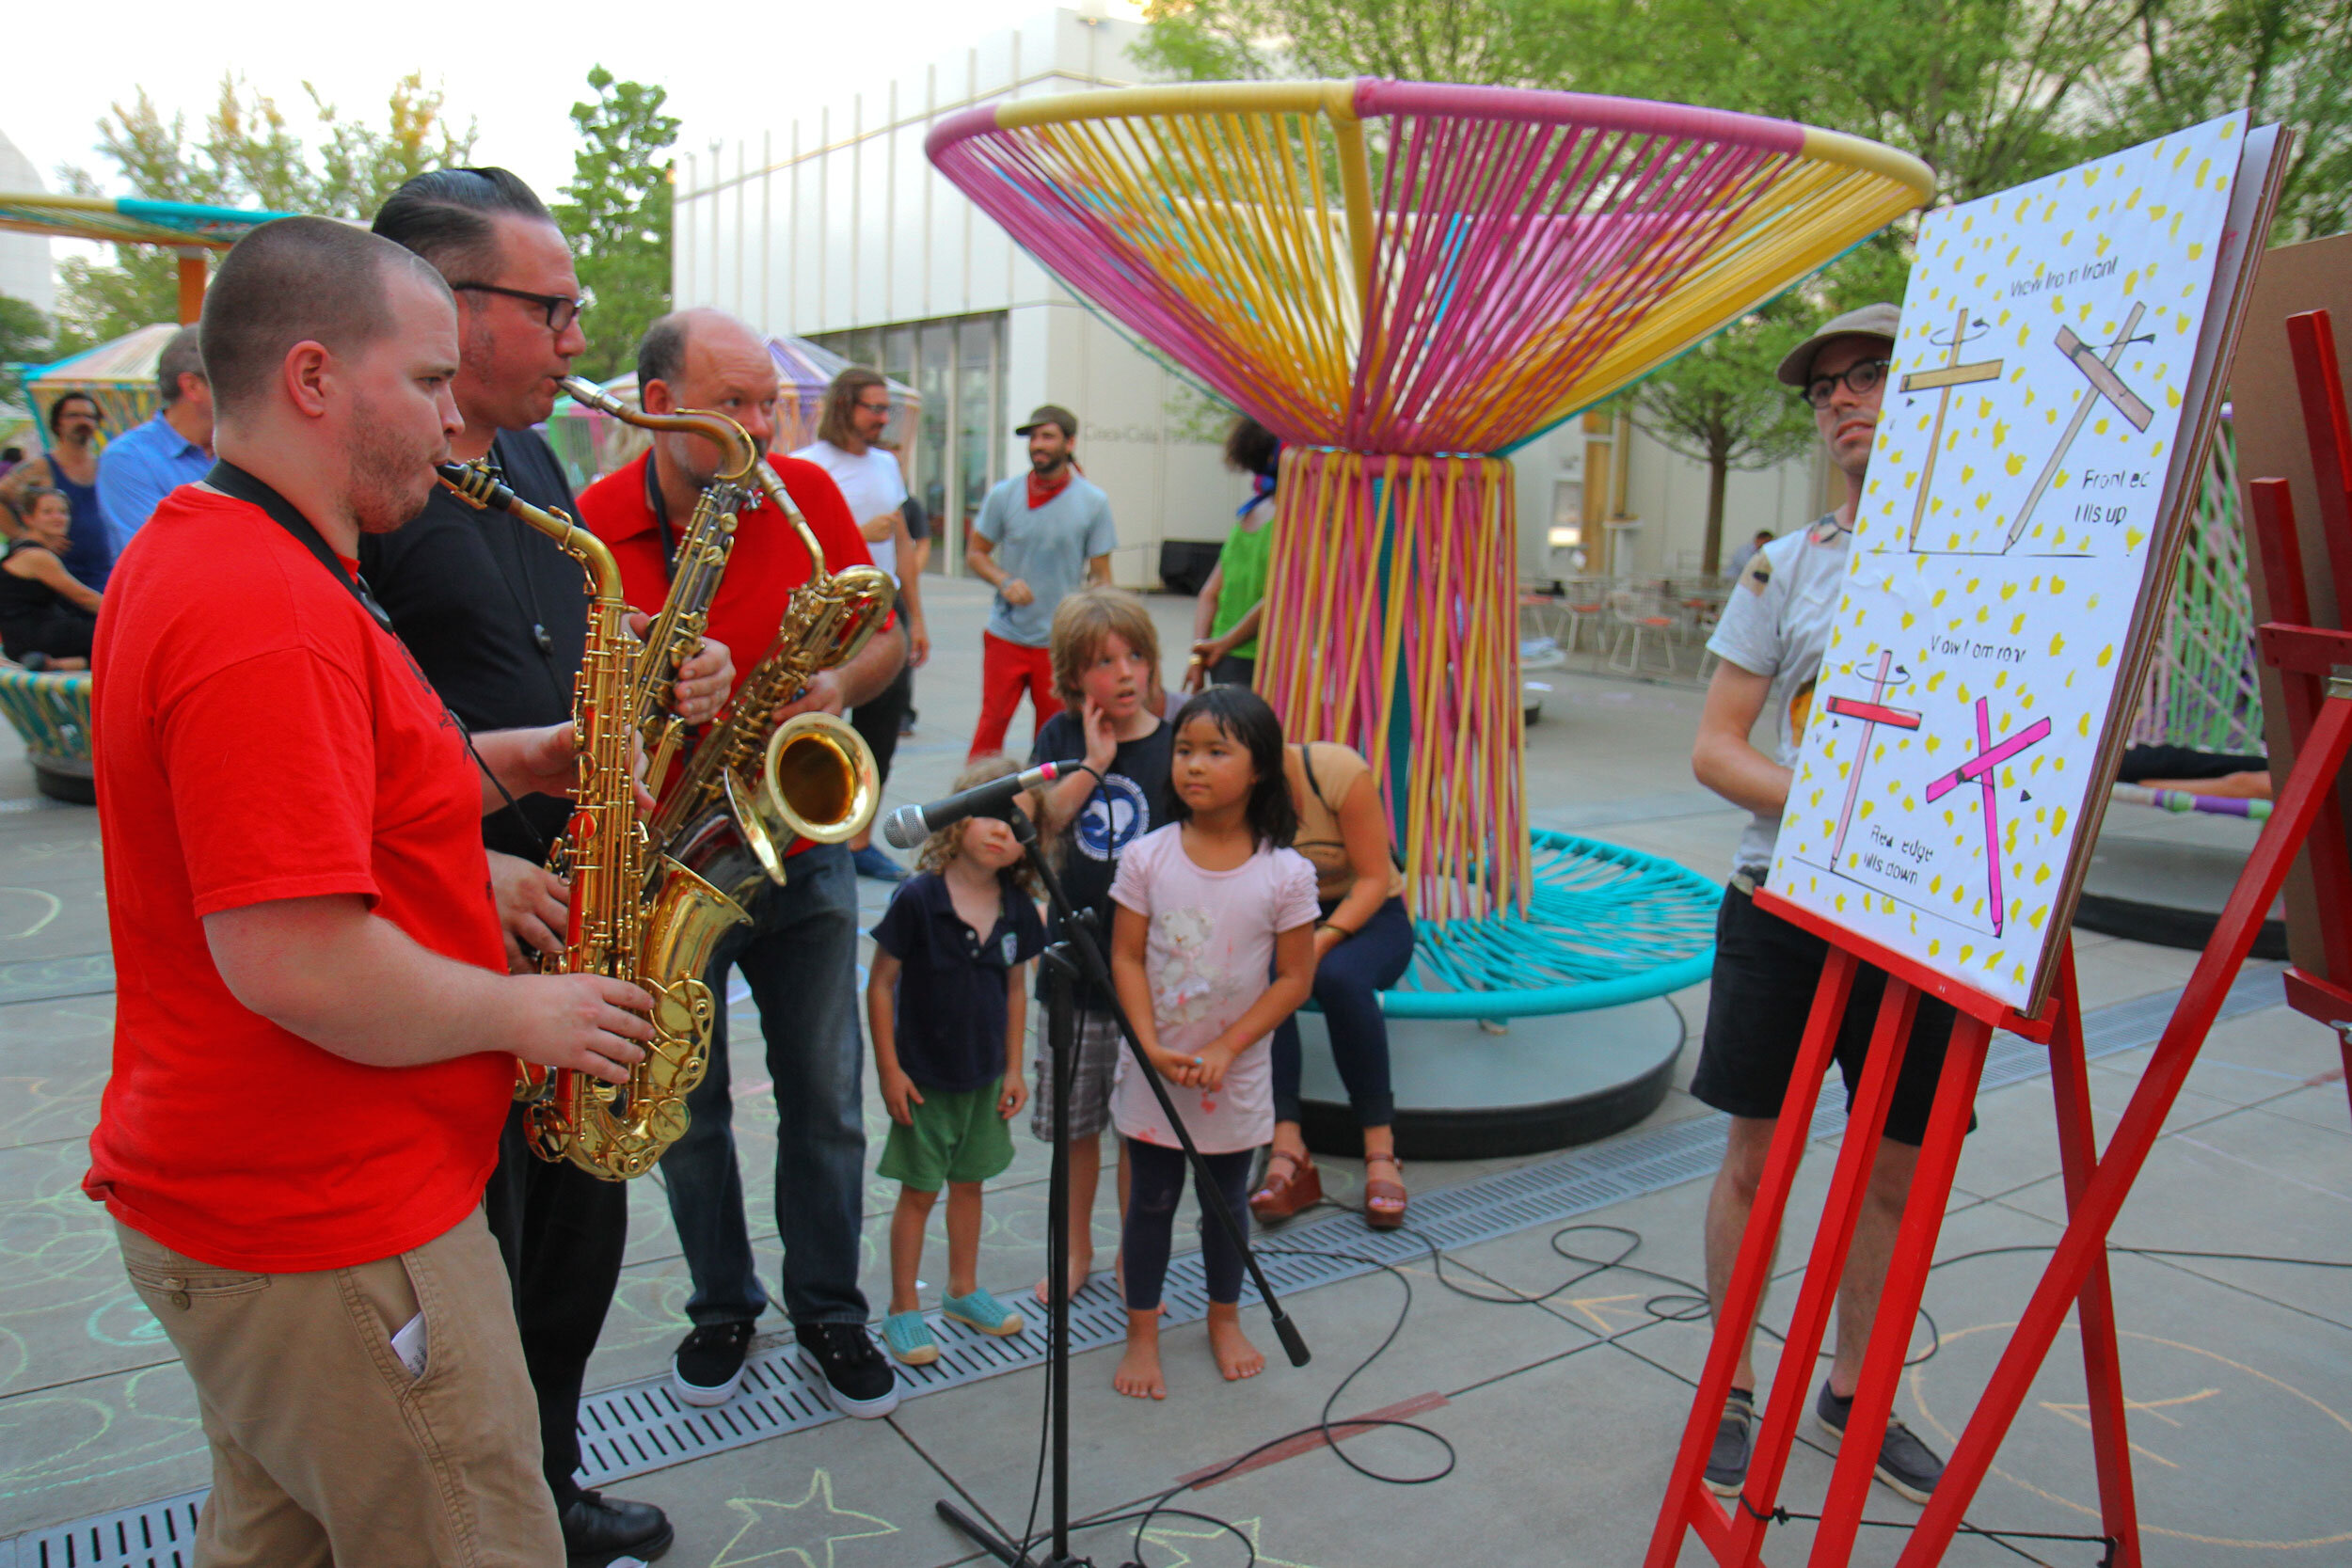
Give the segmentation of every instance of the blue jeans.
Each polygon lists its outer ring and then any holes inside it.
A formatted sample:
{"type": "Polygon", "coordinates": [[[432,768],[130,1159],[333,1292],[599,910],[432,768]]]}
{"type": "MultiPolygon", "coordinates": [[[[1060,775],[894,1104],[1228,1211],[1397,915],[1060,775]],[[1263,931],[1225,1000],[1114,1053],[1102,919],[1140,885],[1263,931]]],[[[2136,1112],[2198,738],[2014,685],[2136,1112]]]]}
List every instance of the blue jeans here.
{"type": "Polygon", "coordinates": [[[708,980],[722,999],[706,1076],[687,1100],[691,1125],[660,1162],[671,1212],[692,1277],[688,1315],[696,1325],[754,1321],[769,1304],[752,1253],[732,1123],[731,1073],[723,997],[729,967],[740,967],[757,1006],[779,1115],[774,1195],[783,1250],[782,1298],[792,1323],[866,1323],[869,1307],[858,1286],[866,1140],[862,1110],[863,1049],[855,973],[858,908],[855,877],[847,847],[830,844],[789,858],[786,886],[764,886],[751,904],[752,924],[732,929],[716,949],[708,980]]]}
{"type": "MultiPolygon", "coordinates": [[[[1333,949],[1317,966],[1311,993],[1324,1016],[1335,1062],[1360,1128],[1383,1127],[1393,1123],[1393,1106],[1386,1022],[1376,993],[1401,979],[1410,960],[1416,937],[1402,897],[1390,897],[1355,935],[1333,949]]],[[[1295,1017],[1285,1019],[1271,1037],[1272,1096],[1278,1121],[1299,1121],[1302,1047],[1295,1017]]],[[[1335,907],[1334,903],[1322,908],[1327,918],[1335,907]]]]}

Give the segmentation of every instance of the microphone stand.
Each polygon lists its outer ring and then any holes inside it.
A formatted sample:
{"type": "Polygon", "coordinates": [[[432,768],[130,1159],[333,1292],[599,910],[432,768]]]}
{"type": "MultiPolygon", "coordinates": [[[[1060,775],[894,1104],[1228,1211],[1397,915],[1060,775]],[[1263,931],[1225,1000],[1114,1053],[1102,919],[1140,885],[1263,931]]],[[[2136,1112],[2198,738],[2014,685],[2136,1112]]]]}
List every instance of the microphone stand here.
{"type": "MultiPolygon", "coordinates": [[[[1041,957],[1048,988],[1046,1034],[1055,1087],[1048,1196],[1048,1375],[1050,1383],[1050,1551],[1041,1564],[1030,1556],[1027,1541],[1009,1541],[943,1498],[934,1504],[940,1518],[1009,1568],[1089,1568],[1070,1550],[1069,1444],[1070,1287],[1067,1274],[1070,1227],[1069,1103],[1076,1065],[1076,981],[1084,976],[1106,997],[1136,1069],[1142,1073],[1185,1152],[1199,1192],[1218,1192],[1200,1153],[1120,1006],[1093,927],[1093,912],[1073,911],[1055,872],[1039,847],[1036,826],[1025,812],[1009,802],[987,815],[1007,822],[1021,844],[1065,935],[1041,957]]],[[[1234,1216],[1221,1200],[1200,1205],[1237,1249],[1263,1299],[1288,1361],[1294,1368],[1307,1366],[1311,1354],[1296,1325],[1284,1312],[1234,1216]]]]}

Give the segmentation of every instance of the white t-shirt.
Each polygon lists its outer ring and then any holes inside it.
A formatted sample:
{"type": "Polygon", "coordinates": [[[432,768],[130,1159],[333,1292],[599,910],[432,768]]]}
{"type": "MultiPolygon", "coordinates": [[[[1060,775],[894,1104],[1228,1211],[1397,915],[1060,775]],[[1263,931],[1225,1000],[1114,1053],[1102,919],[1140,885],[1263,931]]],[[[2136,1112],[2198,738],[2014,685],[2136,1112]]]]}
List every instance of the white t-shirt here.
{"type": "MultiPolygon", "coordinates": [[[[1183,850],[1181,824],[1172,823],[1134,841],[1122,854],[1110,892],[1114,902],[1145,916],[1149,924],[1145,958],[1159,1044],[1166,1050],[1188,1054],[1207,1045],[1241,1018],[1267,989],[1278,933],[1313,923],[1318,914],[1313,865],[1295,850],[1261,847],[1240,867],[1221,872],[1203,870],[1183,850]]],[[[1202,1153],[1251,1150],[1270,1142],[1274,1125],[1269,1037],[1262,1036],[1235,1056],[1217,1089],[1208,1090],[1162,1082],[1202,1153]]],[[[1120,1053],[1111,1108],[1114,1124],[1122,1134],[1165,1148],[1178,1142],[1132,1054],[1120,1053]]]]}
{"type": "MultiPolygon", "coordinates": [[[[1844,579],[1852,535],[1832,515],[1770,543],[1753,555],[1726,603],[1708,646],[1719,657],[1755,674],[1772,677],[1766,707],[1772,719],[1774,760],[1792,769],[1798,759],[1814,690],[1844,579]]],[[[1779,827],[1779,816],[1758,813],[1744,832],[1736,851],[1734,870],[1759,876],[1770,864],[1779,827]]]]}
{"type": "MultiPolygon", "coordinates": [[[[898,510],[909,497],[896,454],[878,447],[869,447],[864,454],[853,455],[828,441],[819,441],[791,453],[793,457],[812,462],[825,468],[842,493],[853,519],[862,529],[871,518],[898,510]]],[[[897,580],[895,535],[866,542],[874,563],[897,580]]]]}

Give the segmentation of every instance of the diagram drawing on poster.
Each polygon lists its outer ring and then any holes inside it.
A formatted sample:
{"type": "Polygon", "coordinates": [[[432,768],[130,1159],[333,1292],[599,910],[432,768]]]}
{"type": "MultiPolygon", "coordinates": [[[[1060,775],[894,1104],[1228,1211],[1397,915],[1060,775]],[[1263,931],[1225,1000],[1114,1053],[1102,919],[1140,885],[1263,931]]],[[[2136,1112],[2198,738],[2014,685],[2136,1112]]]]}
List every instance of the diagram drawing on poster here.
{"type": "Polygon", "coordinates": [[[2238,113],[1930,216],[1923,222],[1839,604],[1768,882],[1776,894],[1998,1002],[2029,1010],[2042,993],[2122,733],[2112,716],[2118,690],[2130,690],[2185,517],[2184,475],[2209,438],[2241,299],[2245,243],[2266,198],[2276,134],[2238,113]]]}

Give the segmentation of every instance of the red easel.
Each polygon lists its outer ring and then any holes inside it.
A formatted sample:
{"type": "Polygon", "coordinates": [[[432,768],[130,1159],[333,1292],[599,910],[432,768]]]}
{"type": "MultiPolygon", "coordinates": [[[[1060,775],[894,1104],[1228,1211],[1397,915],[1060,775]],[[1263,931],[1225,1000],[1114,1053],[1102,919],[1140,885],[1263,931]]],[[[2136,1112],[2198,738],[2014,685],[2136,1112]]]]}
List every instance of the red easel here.
{"type": "MultiPolygon", "coordinates": [[[[1959,1010],[1850,1418],[1808,1561],[1819,1566],[1849,1561],[1872,1479],[1879,1433],[1891,1412],[1992,1030],[2002,1026],[2049,1047],[2069,1224],[1900,1559],[1901,1568],[1922,1568],[1942,1559],[2067,1315],[2077,1304],[2103,1520],[2117,1568],[2138,1568],[2140,1548],[2105,1246],[2107,1234],[2296,857],[2309,838],[2323,908],[2343,911],[2352,874],[2334,782],[2352,739],[2352,633],[2311,627],[2286,483],[2254,482],[2252,517],[2278,620],[2261,628],[2265,656],[2285,672],[2296,764],[2106,1151],[2096,1150],[2071,942],[2062,954],[2059,986],[2044,1019],[2030,1020],[1764,892],[1758,905],[1827,939],[1832,949],[1648,1554],[1647,1568],[1671,1568],[1691,1530],[1720,1564],[1757,1565],[1859,1213],[1919,995],[1938,995],[1959,1010]],[[1889,976],[1815,1244],[1756,1439],[1746,1489],[1730,1512],[1706,1492],[1702,1476],[1739,1354],[1760,1304],[1777,1238],[1857,964],[1866,961],[1889,976]]],[[[2352,441],[2328,316],[2317,311],[2289,319],[2340,603],[2352,610],[2352,441]]],[[[2297,973],[2288,984],[2296,1006],[2331,1023],[2352,1022],[2352,989],[2297,973]]],[[[2330,922],[2327,950],[2331,975],[2352,981],[2352,922],[2330,922]]]]}

